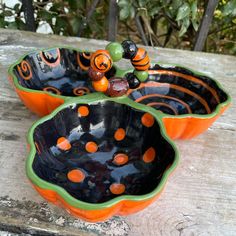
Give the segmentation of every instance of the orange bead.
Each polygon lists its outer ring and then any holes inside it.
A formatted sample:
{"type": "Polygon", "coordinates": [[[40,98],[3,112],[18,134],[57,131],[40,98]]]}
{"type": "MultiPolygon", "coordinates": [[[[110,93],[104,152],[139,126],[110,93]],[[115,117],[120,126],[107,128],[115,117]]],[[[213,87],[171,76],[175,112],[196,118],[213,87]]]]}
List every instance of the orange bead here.
{"type": "Polygon", "coordinates": [[[131,62],[133,66],[134,66],[136,70],[140,70],[143,71],[148,70],[148,69],[150,66],[150,60],[148,55],[146,51],[142,48],[138,48],[138,50],[134,58],[132,58],[131,62]]]}
{"type": "Polygon", "coordinates": [[[91,58],[90,65],[94,71],[102,72],[106,72],[110,70],[112,66],[112,60],[108,51],[106,50],[97,50],[97,51],[93,53],[91,58]]]}
{"type": "Polygon", "coordinates": [[[93,81],[92,84],[93,87],[96,91],[101,92],[106,92],[108,88],[109,84],[109,82],[105,76],[103,77],[102,78],[102,79],[98,81],[93,81]]]}

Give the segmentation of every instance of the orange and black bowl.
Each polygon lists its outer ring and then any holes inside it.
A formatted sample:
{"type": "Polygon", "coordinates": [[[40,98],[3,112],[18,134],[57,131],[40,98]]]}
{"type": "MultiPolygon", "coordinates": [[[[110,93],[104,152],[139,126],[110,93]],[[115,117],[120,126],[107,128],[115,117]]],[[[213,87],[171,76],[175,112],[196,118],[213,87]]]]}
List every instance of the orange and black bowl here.
{"type": "Polygon", "coordinates": [[[134,101],[140,103],[150,106],[157,110],[162,117],[167,132],[172,139],[187,139],[195,137],[205,131],[229,106],[231,102],[231,98],[223,89],[218,82],[207,76],[179,66],[161,65],[157,64],[148,69],[149,75],[147,81],[135,89],[130,89],[128,92],[128,97],[134,101]]]}
{"type": "Polygon", "coordinates": [[[118,99],[109,98],[102,94],[98,95],[94,93],[80,98],[71,99],[59,107],[50,114],[36,122],[29,131],[28,138],[30,150],[26,165],[27,175],[37,191],[47,200],[64,208],[75,216],[91,222],[103,221],[114,215],[127,215],[143,209],[156,199],[160,194],[169,176],[177,165],[178,159],[178,153],[174,145],[166,135],[163,125],[153,109],[131,101],[126,96],[118,99]]]}
{"type": "MultiPolygon", "coordinates": [[[[9,79],[23,103],[33,112],[41,116],[47,115],[57,107],[65,102],[66,99],[73,97],[85,95],[94,91],[89,81],[88,71],[90,64],[91,52],[79,51],[81,50],[67,47],[56,48],[52,48],[41,50],[31,52],[23,56],[12,65],[10,67],[8,71],[9,79]]],[[[116,74],[116,70],[113,66],[110,71],[105,74],[108,79],[116,74]]]]}

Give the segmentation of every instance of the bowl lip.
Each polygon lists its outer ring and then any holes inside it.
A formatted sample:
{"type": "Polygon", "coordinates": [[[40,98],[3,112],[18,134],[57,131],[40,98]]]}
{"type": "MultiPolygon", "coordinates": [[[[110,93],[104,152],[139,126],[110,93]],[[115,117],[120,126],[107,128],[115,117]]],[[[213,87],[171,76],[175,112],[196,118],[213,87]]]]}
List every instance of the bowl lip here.
{"type": "MultiPolygon", "coordinates": [[[[155,65],[174,67],[178,67],[184,69],[186,69],[193,73],[194,75],[207,77],[209,79],[216,83],[217,89],[221,90],[222,91],[226,94],[226,99],[225,101],[218,104],[217,105],[215,109],[209,114],[185,114],[175,115],[167,114],[155,109],[161,118],[173,118],[175,119],[188,118],[207,119],[212,118],[216,116],[221,113],[222,108],[227,107],[232,103],[232,99],[230,95],[229,94],[218,81],[207,75],[203,73],[187,67],[183,66],[179,64],[169,63],[163,62],[157,61],[159,62],[153,61],[151,63],[151,67],[155,65]]],[[[146,82],[142,83],[145,84],[146,82]]]]}
{"type": "MultiPolygon", "coordinates": [[[[232,99],[228,92],[226,92],[222,85],[216,80],[201,72],[196,71],[187,67],[182,66],[182,65],[156,61],[155,60],[151,62],[151,66],[157,64],[161,66],[179,67],[190,71],[196,75],[200,76],[204,76],[211,80],[215,82],[217,87],[225,93],[227,97],[225,101],[221,103],[218,104],[214,110],[209,114],[190,114],[172,115],[163,113],[153,108],[159,115],[162,118],[172,118],[177,119],[186,118],[209,119],[214,117],[220,114],[222,108],[227,107],[232,103],[232,99]]],[[[46,91],[30,89],[22,86],[23,85],[20,85],[16,76],[13,71],[14,67],[20,63],[26,56],[33,53],[37,53],[42,51],[46,51],[56,49],[66,49],[73,50],[79,52],[93,52],[93,51],[77,48],[79,47],[73,47],[61,45],[62,46],[57,46],[45,48],[41,48],[34,50],[31,51],[23,55],[17,60],[12,64],[9,66],[8,71],[9,76],[12,78],[13,84],[16,88],[22,91],[33,93],[42,94],[46,94],[52,97],[63,99],[65,101],[68,99],[72,99],[75,97],[54,94],[46,91]]],[[[113,65],[116,69],[116,76],[123,77],[126,73],[131,72],[133,72],[133,69],[129,68],[125,70],[124,69],[120,69],[117,65],[113,64],[113,65]]]]}
{"type": "Polygon", "coordinates": [[[27,138],[30,147],[30,151],[27,158],[26,163],[26,173],[31,182],[42,189],[51,190],[55,192],[59,195],[68,203],[72,206],[82,209],[87,210],[97,210],[105,208],[111,207],[121,202],[126,200],[135,201],[144,201],[152,198],[159,194],[164,187],[166,183],[169,176],[177,166],[179,159],[179,153],[175,144],[171,140],[168,136],[165,130],[164,125],[158,115],[153,108],[147,106],[142,104],[136,103],[126,96],[124,96],[117,98],[112,98],[108,97],[101,93],[94,93],[79,97],[73,98],[67,101],[63,104],[57,108],[50,114],[40,119],[34,123],[28,132],[27,138]],[[36,153],[36,149],[33,138],[34,131],[36,127],[44,122],[53,118],[58,112],[67,107],[71,105],[84,103],[91,104],[95,104],[104,101],[110,101],[126,105],[131,107],[135,109],[150,113],[155,119],[157,121],[160,128],[160,132],[162,136],[165,140],[173,149],[174,155],[174,159],[172,163],[163,173],[161,180],[155,188],[155,189],[148,193],[143,195],[124,195],[118,196],[108,201],[101,203],[90,203],[79,200],[70,195],[66,190],[59,186],[48,182],[40,178],[34,171],[32,166],[36,153]]]}
{"type": "MultiPolygon", "coordinates": [[[[64,45],[60,46],[56,46],[44,48],[40,48],[35,50],[29,51],[30,52],[24,54],[20,57],[13,63],[9,66],[8,71],[8,75],[12,78],[13,84],[16,88],[22,91],[33,93],[42,94],[47,94],[53,97],[58,98],[65,100],[69,99],[74,98],[73,96],[69,96],[54,94],[46,91],[27,88],[21,85],[20,84],[14,72],[13,71],[16,65],[20,64],[25,58],[27,56],[34,53],[38,53],[43,51],[47,51],[55,49],[64,49],[73,50],[79,52],[88,52],[92,53],[94,51],[90,50],[81,49],[77,47],[63,46],[64,45]]],[[[112,65],[116,68],[116,73],[115,75],[119,77],[123,77],[126,72],[127,74],[127,70],[123,70],[114,64],[112,65]]]]}

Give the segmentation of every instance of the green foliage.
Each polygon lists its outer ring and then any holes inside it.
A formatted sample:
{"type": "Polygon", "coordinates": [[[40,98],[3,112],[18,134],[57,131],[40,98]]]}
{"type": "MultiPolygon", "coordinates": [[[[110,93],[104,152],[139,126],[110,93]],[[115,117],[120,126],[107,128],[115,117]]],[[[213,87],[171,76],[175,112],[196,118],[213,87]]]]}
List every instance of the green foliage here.
{"type": "MultiPolygon", "coordinates": [[[[130,38],[138,43],[142,43],[142,39],[139,33],[136,23],[136,16],[141,20],[141,24],[147,40],[150,45],[157,46],[163,46],[184,49],[192,49],[198,28],[204,12],[205,5],[207,1],[198,0],[118,0],[119,12],[119,18],[118,41],[128,38],[130,38]]],[[[78,1],[72,0],[57,0],[53,1],[41,0],[34,0],[34,6],[36,18],[36,29],[42,21],[49,24],[52,29],[53,33],[69,36],[76,36],[79,34],[84,37],[103,39],[107,37],[107,19],[109,4],[109,0],[100,1],[89,20],[85,18],[93,0],[82,0],[78,1]],[[81,35],[81,28],[83,30],[81,35]]],[[[205,50],[211,52],[218,52],[223,53],[236,54],[236,0],[220,0],[217,8],[215,11],[205,50]]],[[[0,5],[0,27],[25,30],[26,28],[23,13],[22,5],[18,3],[11,9],[4,4],[0,5]]]]}

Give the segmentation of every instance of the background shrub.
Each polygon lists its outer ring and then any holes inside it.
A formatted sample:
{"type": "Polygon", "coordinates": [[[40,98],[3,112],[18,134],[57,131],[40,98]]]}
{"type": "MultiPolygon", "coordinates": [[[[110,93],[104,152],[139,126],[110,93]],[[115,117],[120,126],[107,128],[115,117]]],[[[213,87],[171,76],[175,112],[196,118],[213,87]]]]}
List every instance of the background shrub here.
{"type": "MultiPolygon", "coordinates": [[[[120,41],[124,39],[130,38],[139,44],[143,42],[137,27],[136,18],[138,17],[141,23],[148,45],[184,49],[192,49],[194,44],[198,27],[203,14],[205,5],[208,1],[186,0],[118,0],[119,12],[119,18],[117,40],[120,41]]],[[[46,26],[46,32],[62,35],[71,36],[77,36],[81,25],[85,23],[86,14],[93,1],[89,0],[82,0],[78,1],[72,0],[59,0],[51,1],[44,0],[33,1],[35,16],[36,31],[40,31],[40,27],[46,26]]],[[[230,54],[236,55],[236,0],[220,0],[214,15],[209,34],[204,50],[208,52],[212,52],[230,54]]],[[[97,6],[87,25],[85,26],[81,36],[84,37],[100,39],[107,39],[107,20],[109,5],[109,1],[101,0],[97,6]]],[[[22,6],[21,2],[16,2],[14,6],[10,7],[3,3],[0,6],[0,27],[4,28],[25,30],[26,28],[22,6]]]]}

